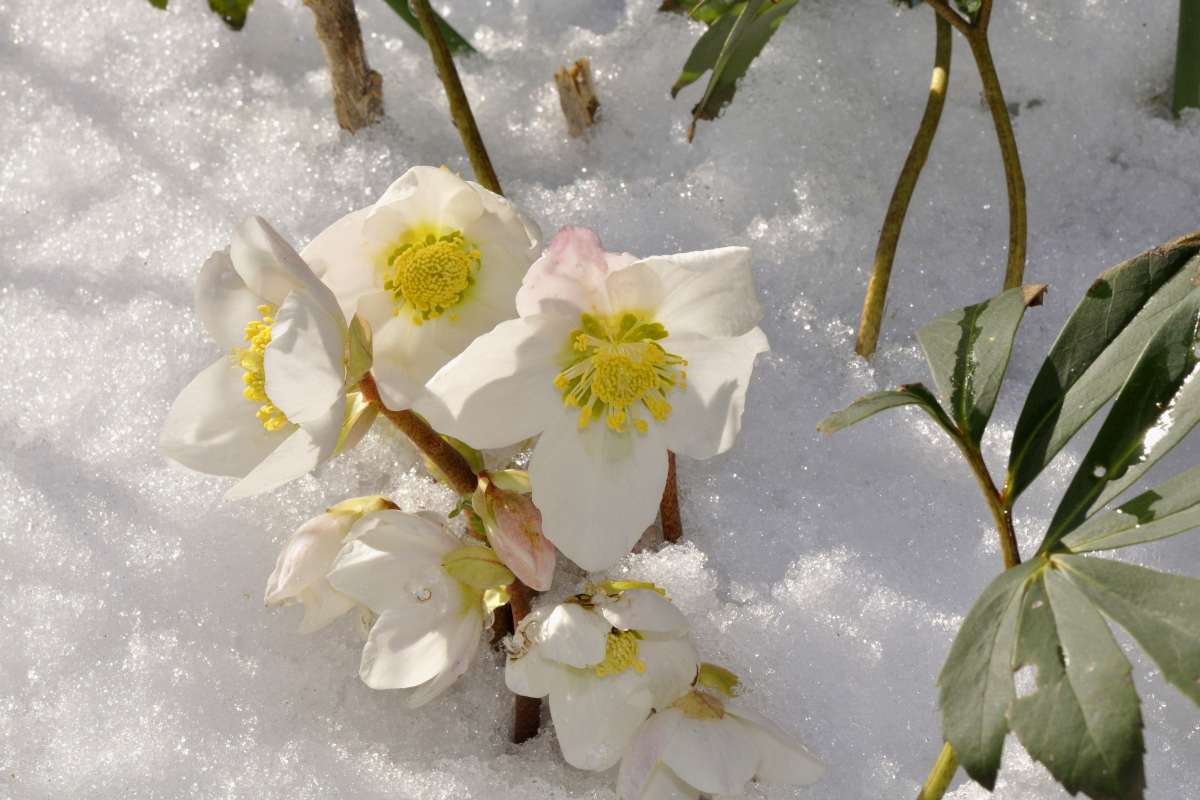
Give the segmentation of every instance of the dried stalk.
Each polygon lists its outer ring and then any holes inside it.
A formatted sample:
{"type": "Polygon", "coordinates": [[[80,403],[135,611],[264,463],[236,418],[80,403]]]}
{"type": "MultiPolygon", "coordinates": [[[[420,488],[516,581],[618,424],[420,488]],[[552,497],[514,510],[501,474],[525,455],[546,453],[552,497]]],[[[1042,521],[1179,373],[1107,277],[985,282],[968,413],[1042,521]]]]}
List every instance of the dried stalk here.
{"type": "Polygon", "coordinates": [[[315,16],[316,34],[322,46],[330,73],[335,111],[339,126],[351,132],[355,132],[380,120],[383,115],[382,78],[367,62],[360,28],[353,0],[304,0],[315,16]]]}

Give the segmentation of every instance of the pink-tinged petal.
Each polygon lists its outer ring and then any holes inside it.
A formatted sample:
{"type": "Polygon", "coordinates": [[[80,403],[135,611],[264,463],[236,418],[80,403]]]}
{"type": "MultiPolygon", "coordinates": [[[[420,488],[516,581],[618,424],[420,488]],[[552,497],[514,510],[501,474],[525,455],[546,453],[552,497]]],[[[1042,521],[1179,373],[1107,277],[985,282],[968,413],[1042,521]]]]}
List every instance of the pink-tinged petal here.
{"type": "Polygon", "coordinates": [[[287,426],[275,431],[266,431],[256,416],[257,404],[243,397],[242,371],[227,359],[221,359],[198,374],[177,397],[167,417],[161,436],[160,444],[165,456],[191,469],[208,474],[241,477],[249,473],[291,435],[296,427],[287,426]]]}
{"type": "Polygon", "coordinates": [[[732,447],[740,430],[746,394],[757,355],[770,349],[764,333],[757,327],[742,336],[728,339],[709,339],[697,337],[670,337],[660,342],[666,350],[686,359],[687,384],[685,389],[672,392],[667,396],[673,410],[663,425],[666,442],[671,450],[692,458],[705,459],[726,451],[732,447]]]}
{"type": "Polygon", "coordinates": [[[590,230],[580,227],[565,227],[551,239],[546,252],[529,269],[516,296],[516,306],[519,314],[524,317],[542,313],[553,313],[578,316],[582,312],[605,313],[609,311],[604,285],[608,270],[606,255],[596,234],[590,230]]]}
{"type": "Polygon", "coordinates": [[[750,265],[750,251],[743,247],[728,247],[711,250],[648,258],[640,262],[658,274],[662,281],[664,298],[657,312],[657,319],[672,335],[695,334],[710,337],[731,337],[743,335],[757,325],[762,314],[750,265]]]}
{"type": "Polygon", "coordinates": [[[647,433],[615,434],[600,420],[579,431],[577,410],[559,408],[537,443],[528,469],[533,486],[533,500],[542,513],[544,535],[556,545],[561,553],[587,571],[597,571],[611,568],[630,551],[656,517],[667,475],[667,450],[660,425],[650,424],[647,433]]]}
{"type": "Polygon", "coordinates": [[[503,563],[525,584],[536,591],[547,591],[551,586],[555,570],[556,552],[554,546],[544,537],[541,527],[541,514],[530,498],[522,494],[500,490],[490,485],[485,496],[494,525],[488,526],[486,531],[489,542],[503,563]]]}
{"type": "Polygon", "coordinates": [[[234,350],[246,346],[245,327],[248,322],[259,319],[261,315],[258,309],[265,301],[248,288],[234,268],[227,251],[219,251],[213,253],[201,269],[195,291],[195,302],[198,314],[210,335],[224,350],[234,350]]]}
{"type": "Polygon", "coordinates": [[[505,321],[479,338],[440,370],[427,384],[428,396],[414,406],[437,430],[466,442],[474,448],[497,448],[518,442],[540,432],[550,419],[561,415],[562,399],[553,382],[561,368],[557,359],[567,346],[573,322],[560,317],[540,315],[505,321]]]}

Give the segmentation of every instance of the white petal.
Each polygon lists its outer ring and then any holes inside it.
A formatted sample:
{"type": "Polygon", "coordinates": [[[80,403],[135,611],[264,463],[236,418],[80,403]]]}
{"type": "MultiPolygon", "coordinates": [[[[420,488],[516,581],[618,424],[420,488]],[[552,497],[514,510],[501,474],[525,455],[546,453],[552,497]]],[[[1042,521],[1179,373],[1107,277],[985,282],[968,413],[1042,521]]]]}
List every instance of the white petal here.
{"type": "Polygon", "coordinates": [[[408,227],[421,224],[432,224],[460,230],[484,212],[482,197],[466,181],[447,169],[415,165],[389,186],[374,205],[366,227],[367,236],[376,241],[394,243],[408,227]]]}
{"type": "Polygon", "coordinates": [[[636,672],[629,670],[616,676],[601,678],[587,672],[570,672],[550,696],[550,708],[557,738],[565,760],[579,769],[597,770],[608,769],[617,763],[634,733],[650,712],[652,702],[649,691],[641,685],[636,672]]]}
{"type": "Polygon", "coordinates": [[[305,291],[291,291],[277,310],[271,332],[271,341],[264,354],[265,391],[271,400],[292,422],[302,425],[323,415],[344,396],[345,368],[344,363],[345,341],[345,326],[340,316],[332,317],[305,291]]]}
{"type": "Polygon", "coordinates": [[[826,771],[826,767],[798,741],[787,734],[771,721],[747,706],[741,701],[734,699],[726,702],[726,714],[743,725],[748,736],[756,743],[761,758],[755,778],[766,782],[793,785],[809,785],[818,781],[826,771]]]}
{"type": "Polygon", "coordinates": [[[417,409],[440,431],[460,439],[477,448],[495,448],[518,442],[541,431],[549,418],[561,415],[561,397],[552,383],[560,368],[556,358],[566,345],[573,324],[564,318],[540,315],[506,321],[476,340],[460,355],[440,370],[428,383],[429,398],[419,403],[417,409]]]}
{"type": "Polygon", "coordinates": [[[657,319],[657,311],[664,300],[664,288],[659,275],[644,262],[637,262],[624,269],[608,275],[605,282],[605,287],[609,300],[609,306],[615,313],[624,310],[636,310],[644,312],[657,319]]]}
{"type": "Polygon", "coordinates": [[[195,302],[198,314],[210,335],[223,349],[234,350],[246,346],[244,332],[247,322],[261,318],[258,309],[265,301],[248,288],[234,269],[227,251],[213,252],[201,269],[195,290],[195,302]]]}
{"type": "Polygon", "coordinates": [[[760,329],[754,328],[748,333],[733,339],[708,339],[689,337],[670,337],[661,343],[665,349],[687,360],[687,387],[682,391],[672,392],[668,397],[673,409],[663,426],[668,447],[678,453],[699,459],[705,459],[726,451],[733,445],[740,430],[746,393],[757,354],[769,350],[766,338],[760,329]]]}
{"type": "Polygon", "coordinates": [[[210,474],[242,477],[248,473],[282,443],[295,429],[290,425],[273,432],[266,431],[256,416],[257,405],[243,396],[242,371],[225,358],[202,370],[183,390],[170,410],[161,435],[161,446],[166,456],[191,469],[210,474]]]}
{"type": "Polygon", "coordinates": [[[563,668],[559,665],[548,662],[539,655],[538,648],[534,647],[519,658],[508,657],[505,669],[505,680],[507,688],[515,694],[530,697],[541,698],[550,693],[551,689],[560,685],[557,675],[563,668]]]}
{"type": "Polygon", "coordinates": [[[669,768],[660,764],[651,774],[643,792],[638,800],[698,800],[700,793],[697,789],[680,780],[669,768]]]}
{"type": "Polygon", "coordinates": [[[324,230],[301,251],[302,257],[335,295],[346,319],[353,318],[360,296],[379,290],[381,285],[372,257],[367,250],[363,232],[363,225],[370,211],[369,207],[347,214],[324,230]]]}
{"type": "Polygon", "coordinates": [[[641,262],[659,274],[665,295],[656,317],[672,335],[695,334],[711,337],[731,337],[743,335],[757,324],[762,314],[757,296],[750,264],[750,250],[742,247],[728,247],[712,250],[648,258],[641,262]]]}
{"type": "Polygon", "coordinates": [[[395,525],[380,525],[356,539],[354,530],[350,540],[338,555],[327,578],[335,588],[378,613],[395,610],[430,620],[456,614],[461,610],[463,597],[460,584],[449,576],[441,566],[442,557],[449,548],[443,549],[437,540],[415,533],[412,529],[395,525]]]}
{"type": "Polygon", "coordinates": [[[606,255],[596,234],[588,229],[579,227],[566,227],[559,231],[549,242],[547,250],[529,269],[516,296],[516,307],[521,316],[526,317],[541,313],[555,313],[578,316],[582,312],[608,312],[604,283],[608,270],[606,255]]]}
{"type": "Polygon", "coordinates": [[[300,623],[298,632],[303,635],[307,635],[323,628],[355,607],[355,601],[331,588],[327,581],[322,582],[306,589],[302,592],[300,600],[304,608],[304,615],[300,623]]]}
{"type": "Polygon", "coordinates": [[[706,793],[734,795],[742,793],[758,767],[758,753],[756,743],[743,733],[743,725],[728,719],[691,719],[685,717],[676,727],[665,747],[662,759],[683,781],[706,793]]]}
{"type": "Polygon", "coordinates": [[[261,217],[249,217],[235,229],[230,246],[230,257],[235,268],[250,289],[271,304],[280,305],[290,290],[301,288],[307,290],[332,316],[341,314],[340,308],[332,293],[317,277],[296,251],[261,217]]]}
{"type": "Polygon", "coordinates": [[[435,614],[423,608],[416,607],[403,610],[387,610],[380,615],[372,627],[363,650],[360,666],[360,677],[370,688],[381,689],[412,688],[432,679],[452,665],[459,654],[453,648],[455,642],[452,636],[457,620],[454,615],[435,614]]]}
{"type": "Polygon", "coordinates": [[[667,638],[648,633],[639,643],[638,656],[645,664],[645,677],[652,694],[654,706],[659,709],[663,709],[690,690],[699,666],[698,653],[688,637],[667,638]]]}
{"type": "Polygon", "coordinates": [[[597,609],[613,626],[625,630],[633,630],[669,633],[686,631],[688,627],[687,620],[671,601],[652,589],[629,589],[624,591],[616,598],[598,604],[597,609]]]}
{"type": "Polygon", "coordinates": [[[581,668],[597,664],[604,660],[607,646],[607,636],[612,627],[602,617],[576,603],[562,603],[555,607],[541,624],[539,630],[535,635],[539,652],[542,657],[574,667],[581,668]]]}
{"type": "Polygon", "coordinates": [[[683,719],[682,714],[673,708],[653,714],[641,725],[632,737],[622,758],[617,781],[618,795],[625,800],[643,800],[647,795],[647,790],[660,766],[660,759],[675,728],[683,719]]]}
{"type": "Polygon", "coordinates": [[[226,493],[226,499],[235,500],[272,490],[307,473],[334,455],[337,450],[346,401],[343,396],[321,416],[299,427],[247,475],[226,493]]]}
{"type": "Polygon", "coordinates": [[[326,513],[308,520],[295,531],[285,544],[278,557],[274,570],[268,580],[264,602],[269,606],[277,606],[298,598],[303,589],[325,581],[325,576],[342,547],[345,536],[354,522],[354,516],[347,514],[326,513]]]}
{"type": "Polygon", "coordinates": [[[457,680],[473,663],[483,630],[483,619],[481,611],[463,615],[451,632],[449,639],[449,650],[453,657],[448,667],[431,680],[414,689],[406,698],[407,705],[411,708],[417,708],[437,698],[457,680]]]}
{"type": "Polygon", "coordinates": [[[533,499],[543,516],[543,532],[565,556],[587,571],[606,570],[626,555],[655,519],[666,480],[667,466],[666,449],[659,426],[651,424],[646,434],[629,433],[622,435],[611,432],[601,420],[580,431],[577,426],[577,415],[560,409],[537,443],[530,464],[533,499]]]}
{"type": "MultiPolygon", "coordinates": [[[[506,234],[505,238],[515,254],[523,248],[528,255],[526,264],[531,263],[537,256],[541,249],[542,232],[536,222],[508,199],[489,190],[474,181],[466,181],[480,197],[485,213],[485,218],[494,217],[498,223],[504,226],[506,234]]],[[[499,231],[492,232],[499,238],[499,231]]]]}

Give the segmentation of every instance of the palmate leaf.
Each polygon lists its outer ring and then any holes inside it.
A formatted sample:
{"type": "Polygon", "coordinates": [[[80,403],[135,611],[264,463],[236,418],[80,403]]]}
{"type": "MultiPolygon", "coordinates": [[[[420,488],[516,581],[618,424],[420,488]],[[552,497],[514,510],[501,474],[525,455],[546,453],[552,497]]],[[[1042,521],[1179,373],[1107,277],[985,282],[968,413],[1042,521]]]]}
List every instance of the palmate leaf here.
{"type": "Polygon", "coordinates": [[[1008,726],[1006,715],[1014,694],[1012,667],[1016,638],[1016,622],[1027,583],[1038,565],[1030,562],[1004,572],[987,587],[964,620],[937,681],[944,738],[952,745],[961,765],[971,778],[990,790],[994,788],[1008,726]]]}
{"type": "MultiPolygon", "coordinates": [[[[434,14],[450,52],[467,54],[476,53],[475,48],[444,19],[435,10],[434,14]]],[[[383,0],[386,4],[420,36],[424,38],[419,22],[409,7],[408,0],[383,0]]]]}
{"type": "Polygon", "coordinates": [[[1112,619],[1123,627],[1158,665],[1164,678],[1200,705],[1200,580],[1164,573],[1103,558],[1063,555],[1054,557],[1055,563],[1061,565],[1083,592],[1112,619]]]}
{"type": "Polygon", "coordinates": [[[1090,510],[1124,490],[1180,441],[1200,420],[1200,373],[1197,369],[1197,326],[1200,321],[1200,289],[1195,289],[1175,305],[1171,314],[1150,339],[1126,380],[1095,440],[1079,467],[1051,522],[1039,552],[1049,552],[1069,532],[1083,522],[1090,510]]]}
{"type": "Polygon", "coordinates": [[[980,442],[991,414],[1008,365],[1015,336],[1027,306],[1041,303],[1046,288],[1043,284],[1011,289],[986,301],[951,312],[923,326],[916,335],[929,363],[936,387],[949,412],[961,431],[976,443],[980,442]]]}
{"type": "Polygon", "coordinates": [[[689,141],[693,138],[697,121],[701,119],[715,119],[722,108],[733,99],[737,83],[765,46],[788,12],[797,4],[798,0],[746,0],[738,3],[707,2],[694,12],[698,14],[712,15],[708,23],[710,27],[696,44],[672,90],[672,97],[681,89],[711,70],[709,80],[701,99],[692,109],[693,120],[688,133],[689,141]]]}
{"type": "Polygon", "coordinates": [[[1031,668],[1033,687],[1020,687],[1008,715],[1012,729],[1032,758],[1042,763],[1070,794],[1082,791],[1095,800],[1140,800],[1144,789],[1142,722],[1138,700],[1131,678],[1131,667],[1104,620],[1079,589],[1055,569],[1045,569],[1026,591],[1020,612],[1014,668],[1031,668]]]}
{"type": "Polygon", "coordinates": [[[254,0],[209,0],[210,9],[219,16],[230,29],[240,31],[244,27],[248,11],[254,0]]]}
{"type": "Polygon", "coordinates": [[[1149,251],[1109,269],[1096,280],[1059,335],[1033,383],[1015,429],[1006,480],[1006,495],[1013,500],[1021,494],[1077,431],[1118,391],[1135,361],[1173,306],[1190,292],[1200,266],[1200,234],[1194,234],[1149,251]]]}
{"type": "Polygon", "coordinates": [[[1200,465],[1178,475],[1159,486],[1139,494],[1116,509],[1093,516],[1061,540],[1061,546],[1074,553],[1114,549],[1163,539],[1200,527],[1200,465]]]}

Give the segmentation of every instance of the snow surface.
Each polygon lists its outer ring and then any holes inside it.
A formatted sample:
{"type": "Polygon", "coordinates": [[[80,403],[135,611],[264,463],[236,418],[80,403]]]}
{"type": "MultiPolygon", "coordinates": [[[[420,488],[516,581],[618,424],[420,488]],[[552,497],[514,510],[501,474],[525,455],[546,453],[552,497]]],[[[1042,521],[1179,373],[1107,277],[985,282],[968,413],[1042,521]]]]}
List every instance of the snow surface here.
{"type": "MultiPolygon", "coordinates": [[[[155,444],[174,394],[217,354],[190,306],[195,272],[244,214],[262,213],[300,245],[346,211],[367,204],[412,163],[468,169],[423,45],[379,0],[360,0],[370,62],[383,73],[389,121],[357,137],[336,129],[322,57],[300,0],[257,0],[244,33],[229,32],[198,0],[175,0],[165,15],[141,0],[0,0],[0,625],[0,796],[7,798],[612,798],[611,778],[565,767],[549,734],[520,748],[505,743],[510,708],[498,657],[482,648],[477,667],[441,702],[411,713],[394,694],[369,691],[355,675],[360,644],[350,620],[310,639],[296,636],[297,611],[267,612],[260,598],[281,541],[302,519],[344,496],[386,491],[405,508],[448,508],[451,496],[425,478],[410,449],[381,424],[355,452],[270,496],[232,505],[220,500],[227,484],[165,464],[155,444]]],[[[882,350],[872,367],[851,357],[853,328],[885,203],[923,104],[934,35],[928,9],[900,12],[881,0],[809,0],[791,14],[720,122],[701,125],[695,145],[683,140],[697,85],[673,102],[666,94],[699,29],[655,10],[657,0],[499,0],[443,3],[486,56],[463,62],[464,79],[506,190],[551,232],[567,223],[595,227],[610,247],[646,254],[742,243],[752,246],[774,350],[757,367],[742,438],[727,456],[680,464],[687,544],[630,558],[630,571],[663,583],[696,625],[705,654],[743,674],[756,702],[830,763],[829,778],[810,790],[758,787],[760,798],[905,798],[913,795],[940,747],[933,681],[960,617],[1000,565],[986,510],[967,471],[934,429],[913,414],[896,413],[827,439],[813,431],[819,418],[871,389],[926,376],[910,331],[935,314],[991,295],[1000,287],[1007,223],[1000,161],[967,49],[958,41],[947,112],[902,242],[882,350]],[[604,118],[585,141],[567,139],[550,78],[555,67],[584,54],[592,58],[604,118]]],[[[1173,58],[1176,3],[1138,0],[998,2],[992,34],[1026,166],[1031,222],[1029,277],[1053,284],[1046,306],[1030,314],[986,444],[998,464],[1024,392],[1053,334],[1096,272],[1143,249],[1200,226],[1200,115],[1174,123],[1162,110],[1173,58]]],[[[1176,800],[1200,796],[1198,711],[1134,656],[1146,720],[1150,798],[1176,800]]],[[[1080,451],[1077,444],[1017,510],[1024,548],[1031,549],[1080,451]]],[[[1066,796],[1010,739],[998,798],[1066,796]]],[[[1145,564],[1200,575],[1200,538],[1193,534],[1134,553],[1145,564]]],[[[1157,475],[1197,461],[1200,447],[1184,446],[1157,475]]],[[[955,800],[985,796],[980,788],[959,782],[955,800]]]]}

